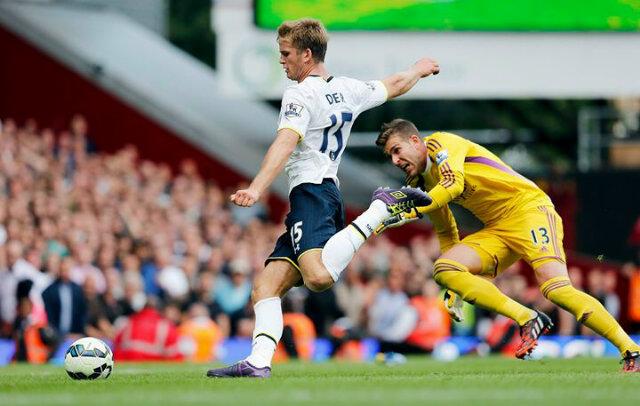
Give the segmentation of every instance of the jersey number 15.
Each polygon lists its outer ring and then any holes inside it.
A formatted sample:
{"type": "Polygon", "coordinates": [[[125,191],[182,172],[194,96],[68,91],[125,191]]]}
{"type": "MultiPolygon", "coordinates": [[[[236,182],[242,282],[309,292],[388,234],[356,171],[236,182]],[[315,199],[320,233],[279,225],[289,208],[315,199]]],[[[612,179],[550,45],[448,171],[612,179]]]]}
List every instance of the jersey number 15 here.
{"type": "Polygon", "coordinates": [[[323,141],[319,152],[325,153],[327,150],[329,142],[330,131],[333,129],[332,135],[336,137],[337,145],[335,150],[329,151],[329,156],[332,161],[335,161],[340,155],[344,148],[342,129],[345,123],[351,122],[353,118],[353,114],[350,112],[342,112],[339,118],[335,114],[330,117],[331,121],[331,125],[323,130],[323,141]]]}

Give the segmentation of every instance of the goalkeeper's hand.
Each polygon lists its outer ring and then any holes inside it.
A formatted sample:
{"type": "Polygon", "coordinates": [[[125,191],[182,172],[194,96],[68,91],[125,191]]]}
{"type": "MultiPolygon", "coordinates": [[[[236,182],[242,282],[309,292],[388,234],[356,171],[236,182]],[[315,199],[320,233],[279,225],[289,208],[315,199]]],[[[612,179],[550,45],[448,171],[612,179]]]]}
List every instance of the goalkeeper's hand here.
{"type": "Polygon", "coordinates": [[[463,301],[461,297],[454,292],[450,290],[446,290],[444,297],[444,301],[445,307],[450,316],[453,320],[457,322],[461,322],[464,320],[463,309],[463,301]]]}
{"type": "Polygon", "coordinates": [[[407,212],[402,212],[392,216],[383,221],[376,229],[374,232],[377,235],[381,234],[389,228],[395,228],[420,219],[424,216],[414,207],[411,211],[407,212]]]}

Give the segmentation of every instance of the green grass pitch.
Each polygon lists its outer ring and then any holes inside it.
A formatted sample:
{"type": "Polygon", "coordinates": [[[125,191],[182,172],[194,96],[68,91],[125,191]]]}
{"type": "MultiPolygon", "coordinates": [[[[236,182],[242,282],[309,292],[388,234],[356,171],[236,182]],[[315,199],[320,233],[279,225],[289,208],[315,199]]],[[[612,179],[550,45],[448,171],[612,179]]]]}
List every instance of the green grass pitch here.
{"type": "Polygon", "coordinates": [[[105,405],[116,406],[171,405],[277,405],[294,404],[341,405],[459,404],[472,405],[482,404],[539,405],[562,404],[566,406],[586,404],[639,404],[640,374],[622,374],[615,359],[581,359],[529,361],[501,358],[464,358],[448,363],[437,362],[426,357],[412,357],[406,364],[394,366],[360,363],[330,362],[318,364],[294,363],[276,365],[273,377],[268,380],[226,380],[205,378],[208,365],[180,364],[148,364],[116,363],[113,375],[104,381],[72,381],[61,366],[10,365],[0,368],[0,405],[105,405]]]}

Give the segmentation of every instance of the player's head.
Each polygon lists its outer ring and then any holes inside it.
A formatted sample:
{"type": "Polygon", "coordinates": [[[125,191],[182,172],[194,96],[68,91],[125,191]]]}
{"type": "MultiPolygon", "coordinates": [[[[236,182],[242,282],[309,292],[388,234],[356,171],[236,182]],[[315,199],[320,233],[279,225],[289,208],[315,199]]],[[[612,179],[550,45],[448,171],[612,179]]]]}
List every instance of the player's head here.
{"type": "Polygon", "coordinates": [[[278,41],[280,53],[280,62],[285,70],[287,77],[292,80],[302,81],[315,66],[324,62],[328,40],[328,35],[326,29],[320,21],[313,19],[301,19],[299,20],[285,21],[278,28],[278,41]]]}
{"type": "Polygon", "coordinates": [[[395,119],[390,122],[383,124],[379,135],[376,141],[376,145],[382,148],[385,154],[390,157],[394,165],[401,169],[409,176],[415,176],[425,171],[427,160],[427,152],[426,147],[419,135],[419,131],[413,123],[407,120],[401,119],[395,119]]]}

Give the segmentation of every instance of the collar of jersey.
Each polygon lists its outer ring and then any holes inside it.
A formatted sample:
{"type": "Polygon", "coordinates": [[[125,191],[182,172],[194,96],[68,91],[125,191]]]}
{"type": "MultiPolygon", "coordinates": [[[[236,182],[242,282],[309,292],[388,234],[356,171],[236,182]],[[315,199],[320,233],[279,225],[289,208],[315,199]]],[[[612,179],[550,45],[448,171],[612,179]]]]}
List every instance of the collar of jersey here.
{"type": "MultiPolygon", "coordinates": [[[[319,75],[308,75],[308,77],[314,77],[319,78],[324,80],[324,78],[323,78],[319,75]]],[[[324,81],[329,82],[335,77],[332,76],[328,76],[326,80],[324,81]]]]}

